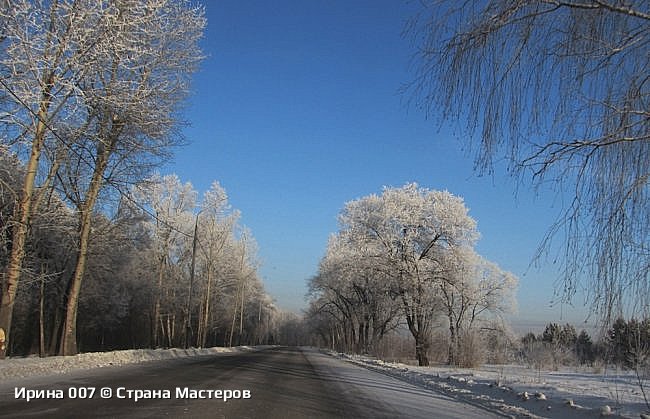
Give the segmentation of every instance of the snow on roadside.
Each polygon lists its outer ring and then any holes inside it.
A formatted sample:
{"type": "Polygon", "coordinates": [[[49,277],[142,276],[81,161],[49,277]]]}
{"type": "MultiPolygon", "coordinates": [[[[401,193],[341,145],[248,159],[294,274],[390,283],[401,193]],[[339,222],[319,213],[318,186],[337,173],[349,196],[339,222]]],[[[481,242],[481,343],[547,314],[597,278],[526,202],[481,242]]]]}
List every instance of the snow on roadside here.
{"type": "Polygon", "coordinates": [[[105,352],[94,352],[84,353],[73,356],[57,356],[42,358],[37,357],[11,358],[0,360],[0,381],[35,376],[43,376],[67,373],[71,371],[137,363],[149,361],[162,360],[195,356],[211,355],[221,353],[237,353],[255,351],[268,348],[271,346],[240,346],[229,348],[220,347],[180,349],[176,348],[168,349],[146,349],[105,352]]]}
{"type": "Polygon", "coordinates": [[[642,413],[649,414],[635,376],[621,373],[607,375],[588,373],[536,371],[518,365],[496,366],[487,366],[476,369],[461,369],[442,366],[417,367],[399,363],[389,363],[369,357],[329,352],[334,356],[356,364],[453,397],[472,404],[481,406],[489,410],[511,416],[560,418],[589,417],[612,417],[639,418],[642,413]]]}

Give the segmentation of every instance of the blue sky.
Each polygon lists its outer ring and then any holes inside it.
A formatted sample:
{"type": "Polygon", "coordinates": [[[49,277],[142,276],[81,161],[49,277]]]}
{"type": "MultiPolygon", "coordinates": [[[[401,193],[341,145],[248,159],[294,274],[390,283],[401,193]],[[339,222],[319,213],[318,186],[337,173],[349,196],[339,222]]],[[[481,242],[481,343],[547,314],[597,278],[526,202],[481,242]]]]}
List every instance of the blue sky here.
{"type": "Polygon", "coordinates": [[[226,188],[233,206],[242,211],[242,220],[258,241],[262,263],[261,274],[266,288],[280,308],[298,312],[305,307],[306,279],[315,274],[329,234],[337,230],[337,214],[347,201],[380,191],[384,185],[399,186],[412,181],[431,189],[445,189],[463,197],[482,234],[477,251],[520,277],[518,321],[580,321],[585,316],[581,298],[574,301],[577,308],[550,305],[556,273],[551,263],[529,270],[529,264],[541,239],[561,207],[557,197],[550,191],[533,192],[515,184],[499,167],[493,177],[476,177],[472,157],[462,150],[463,145],[453,133],[462,131],[461,121],[449,121],[440,129],[419,110],[408,106],[408,98],[399,93],[400,87],[414,76],[409,67],[413,50],[401,34],[406,19],[416,10],[417,2],[397,1],[227,1],[206,2],[208,25],[203,45],[207,57],[194,79],[193,91],[184,114],[190,125],[183,131],[190,144],[178,150],[174,161],[163,168],[164,173],[174,172],[203,192],[216,179],[226,188]]]}

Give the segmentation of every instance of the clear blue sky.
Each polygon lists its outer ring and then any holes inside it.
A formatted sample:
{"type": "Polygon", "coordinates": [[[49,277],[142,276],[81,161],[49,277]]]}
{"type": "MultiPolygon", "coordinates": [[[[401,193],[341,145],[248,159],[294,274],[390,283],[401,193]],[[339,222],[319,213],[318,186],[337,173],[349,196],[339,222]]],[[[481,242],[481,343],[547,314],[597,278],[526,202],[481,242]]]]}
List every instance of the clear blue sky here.
{"type": "Polygon", "coordinates": [[[261,273],[265,286],[280,308],[298,312],[305,307],[306,279],[315,274],[330,233],[337,230],[337,215],[346,201],[380,192],[383,185],[400,186],[412,180],[427,188],[446,189],[464,198],[483,235],[478,246],[479,253],[520,277],[518,321],[550,321],[583,320],[584,310],[550,305],[556,273],[551,265],[528,270],[533,253],[560,208],[554,194],[542,191],[537,196],[521,186],[515,199],[516,183],[498,169],[494,177],[480,178],[474,174],[472,157],[463,152],[461,143],[449,132],[457,132],[459,121],[451,121],[440,130],[421,111],[407,106],[399,88],[414,76],[408,68],[413,50],[401,34],[406,19],[414,12],[418,2],[398,1],[245,1],[206,1],[208,25],[203,45],[207,57],[194,80],[193,91],[184,114],[191,125],[183,131],[191,144],[177,151],[175,161],[163,168],[164,173],[174,172],[203,192],[216,179],[226,188],[233,206],[242,211],[243,220],[258,241],[262,263],[261,273]]]}

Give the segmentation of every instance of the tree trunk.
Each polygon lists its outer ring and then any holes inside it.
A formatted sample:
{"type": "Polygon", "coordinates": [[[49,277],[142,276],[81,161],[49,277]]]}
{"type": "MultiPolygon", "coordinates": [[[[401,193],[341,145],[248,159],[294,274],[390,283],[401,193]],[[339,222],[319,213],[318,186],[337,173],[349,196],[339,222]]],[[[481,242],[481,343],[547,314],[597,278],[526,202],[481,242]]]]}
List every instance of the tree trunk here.
{"type": "Polygon", "coordinates": [[[78,353],[76,332],[78,303],[82,281],[85,272],[91,227],[92,212],[103,183],[104,175],[113,147],[119,136],[123,126],[116,117],[112,117],[112,127],[106,143],[101,143],[98,148],[94,171],[84,200],[81,204],[79,210],[80,221],[79,230],[79,245],[77,261],[69,290],[60,355],[73,355],[78,353]]]}
{"type": "Polygon", "coordinates": [[[364,321],[364,354],[369,354],[374,343],[372,339],[373,334],[370,333],[371,325],[371,320],[367,315],[364,321]]]}
{"type": "Polygon", "coordinates": [[[416,357],[418,361],[418,366],[429,366],[429,361],[427,353],[429,345],[427,339],[422,334],[418,334],[415,338],[416,357]]]}
{"type": "Polygon", "coordinates": [[[44,330],[45,326],[44,313],[44,299],[45,279],[43,276],[41,279],[39,294],[39,357],[45,357],[45,334],[44,330]]]}
{"type": "Polygon", "coordinates": [[[48,355],[55,355],[58,351],[59,342],[59,338],[62,334],[62,330],[61,325],[62,325],[61,316],[61,308],[60,308],[62,304],[61,297],[57,296],[57,304],[54,309],[54,314],[50,329],[49,337],[48,350],[48,355]]]}
{"type": "Polygon", "coordinates": [[[79,247],[76,266],[69,287],[65,318],[60,350],[60,355],[74,355],[78,353],[76,330],[78,302],[80,293],[81,285],[85,271],[88,248],[88,242],[91,226],[91,214],[92,209],[88,209],[88,205],[84,203],[80,213],[79,247]]]}
{"type": "Polygon", "coordinates": [[[9,344],[14,304],[22,267],[22,263],[25,255],[25,244],[28,232],[28,226],[31,218],[33,198],[36,177],[40,158],[44,144],[45,134],[47,128],[46,121],[51,100],[52,81],[55,74],[51,73],[49,78],[44,80],[45,88],[42,95],[37,117],[36,128],[29,160],[26,166],[26,173],[19,199],[10,222],[13,230],[10,255],[7,265],[5,279],[3,283],[2,296],[0,302],[0,329],[4,329],[5,337],[5,349],[0,348],[0,359],[4,358],[9,344]]]}
{"type": "MultiPolygon", "coordinates": [[[[163,325],[160,318],[160,304],[162,291],[163,277],[163,271],[165,262],[165,258],[164,256],[160,258],[160,262],[158,272],[158,276],[157,287],[155,291],[152,325],[152,337],[154,349],[160,346],[159,332],[159,328],[164,329],[163,325]]],[[[164,330],[162,330],[162,331],[164,335],[164,330]]]]}
{"type": "Polygon", "coordinates": [[[460,363],[459,355],[460,351],[460,336],[463,329],[462,324],[458,317],[455,322],[453,312],[449,311],[448,315],[450,335],[450,339],[448,353],[448,365],[453,365],[458,366],[460,363]]]}
{"type": "Polygon", "coordinates": [[[239,343],[237,344],[241,345],[242,343],[243,323],[244,307],[245,289],[245,283],[242,283],[242,288],[240,306],[240,314],[239,335],[239,343]]]}
{"type": "Polygon", "coordinates": [[[456,330],[453,323],[453,319],[449,318],[450,324],[449,328],[450,332],[450,340],[448,350],[448,365],[456,365],[457,363],[456,352],[457,354],[457,335],[456,330]]]}
{"type": "Polygon", "coordinates": [[[418,312],[419,308],[418,309],[419,304],[414,304],[415,307],[412,310],[405,297],[403,297],[403,301],[406,314],[407,325],[415,341],[415,355],[418,361],[418,366],[428,366],[429,362],[427,354],[429,345],[427,333],[428,329],[425,324],[422,314],[418,312]]]}
{"type": "Polygon", "coordinates": [[[212,280],[212,276],[210,273],[210,268],[207,271],[207,282],[205,295],[203,315],[203,318],[200,324],[202,324],[200,335],[200,347],[205,347],[207,339],[208,325],[209,320],[210,304],[211,286],[212,280]]]}
{"type": "Polygon", "coordinates": [[[167,344],[169,348],[173,347],[174,345],[173,346],[174,333],[173,322],[175,322],[175,315],[169,314],[168,314],[166,318],[166,327],[167,331],[166,331],[168,343],[167,344]]]}
{"type": "Polygon", "coordinates": [[[237,314],[237,306],[239,299],[239,293],[237,293],[234,300],[233,314],[228,344],[229,347],[232,347],[233,337],[237,314]]]}

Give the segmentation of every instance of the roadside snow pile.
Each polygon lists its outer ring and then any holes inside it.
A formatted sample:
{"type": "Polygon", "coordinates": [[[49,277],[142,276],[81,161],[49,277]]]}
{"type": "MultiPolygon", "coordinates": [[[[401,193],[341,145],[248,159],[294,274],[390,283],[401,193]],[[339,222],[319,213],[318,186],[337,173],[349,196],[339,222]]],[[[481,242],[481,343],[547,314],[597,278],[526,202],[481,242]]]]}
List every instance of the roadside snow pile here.
{"type": "Polygon", "coordinates": [[[58,356],[42,358],[36,357],[0,359],[0,380],[38,376],[61,374],[76,370],[123,365],[151,361],[196,356],[211,355],[221,353],[236,353],[261,350],[270,346],[240,346],[231,348],[215,347],[211,348],[169,349],[147,349],[106,352],[84,353],[73,356],[58,356]]]}
{"type": "Polygon", "coordinates": [[[496,412],[514,416],[564,418],[583,417],[614,417],[637,418],[648,413],[642,392],[633,374],[620,372],[612,374],[610,370],[606,374],[580,373],[565,371],[555,372],[531,370],[523,366],[513,365],[486,366],[476,369],[461,369],[442,366],[424,367],[416,367],[398,363],[389,363],[368,357],[331,353],[333,355],[369,369],[377,371],[487,409],[496,412]]]}

